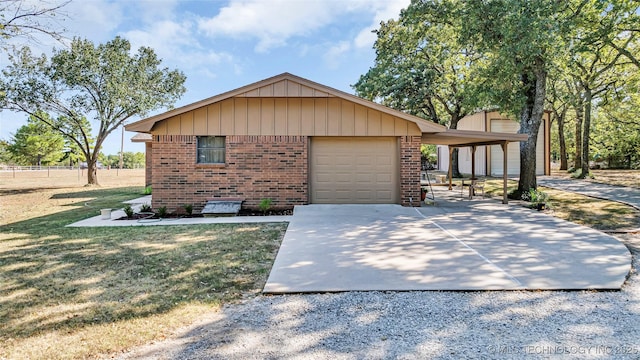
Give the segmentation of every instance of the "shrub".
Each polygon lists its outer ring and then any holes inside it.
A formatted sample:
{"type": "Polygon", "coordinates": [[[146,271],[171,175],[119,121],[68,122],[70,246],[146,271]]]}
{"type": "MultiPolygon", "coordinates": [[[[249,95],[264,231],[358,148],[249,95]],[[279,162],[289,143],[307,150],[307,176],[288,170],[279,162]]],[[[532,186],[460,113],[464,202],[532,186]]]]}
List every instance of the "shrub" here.
{"type": "Polygon", "coordinates": [[[191,204],[184,204],[183,207],[187,215],[191,216],[193,212],[193,205],[191,204]]]}
{"type": "Polygon", "coordinates": [[[153,212],[152,209],[151,205],[147,204],[143,204],[140,209],[140,212],[145,213],[149,213],[153,212]]]}
{"type": "Polygon", "coordinates": [[[160,218],[162,218],[166,217],[167,213],[167,207],[165,206],[161,206],[163,207],[159,207],[156,211],[156,215],[160,218]]]}
{"type": "Polygon", "coordinates": [[[134,214],[134,211],[130,204],[126,204],[123,209],[127,217],[128,218],[132,218],[134,214]]]}
{"type": "Polygon", "coordinates": [[[261,212],[266,213],[271,207],[272,201],[273,200],[269,198],[265,198],[261,200],[258,206],[261,212]]]}

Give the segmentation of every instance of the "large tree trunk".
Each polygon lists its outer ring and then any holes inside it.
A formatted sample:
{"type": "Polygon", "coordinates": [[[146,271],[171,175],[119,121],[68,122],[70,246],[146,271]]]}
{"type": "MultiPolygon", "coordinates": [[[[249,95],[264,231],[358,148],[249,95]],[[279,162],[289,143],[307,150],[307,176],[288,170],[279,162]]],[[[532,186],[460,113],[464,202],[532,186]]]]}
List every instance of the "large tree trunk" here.
{"type": "Polygon", "coordinates": [[[99,185],[97,175],[97,151],[93,154],[89,156],[86,156],[87,160],[87,185],[91,186],[94,185],[96,186],[99,185]]]}
{"type": "Polygon", "coordinates": [[[582,146],[582,156],[581,173],[579,178],[583,179],[587,177],[589,173],[589,148],[590,126],[591,118],[592,98],[591,89],[585,89],[584,98],[584,121],[583,125],[582,146]]]}
{"type": "Polygon", "coordinates": [[[568,170],[568,161],[567,156],[566,141],[564,131],[565,120],[566,116],[567,108],[565,107],[560,114],[557,114],[558,135],[559,139],[560,161],[560,170],[568,170]]]}
{"type": "Polygon", "coordinates": [[[536,167],[536,147],[538,134],[544,112],[544,107],[546,91],[546,78],[547,74],[542,65],[539,65],[533,74],[522,74],[522,83],[526,90],[527,99],[520,115],[520,128],[519,133],[528,134],[529,138],[525,141],[520,143],[520,174],[518,188],[514,196],[519,199],[522,194],[527,192],[532,188],[537,188],[536,167]]]}
{"type": "Polygon", "coordinates": [[[583,115],[583,106],[580,101],[575,107],[576,116],[575,133],[575,152],[574,169],[578,169],[582,167],[582,137],[583,115]]]}
{"type": "MultiPolygon", "coordinates": [[[[459,170],[459,149],[457,148],[453,150],[452,157],[452,177],[459,178],[463,177],[459,170]]],[[[457,126],[461,116],[456,115],[452,115],[451,120],[451,122],[449,128],[452,129],[457,129],[457,126]]]]}

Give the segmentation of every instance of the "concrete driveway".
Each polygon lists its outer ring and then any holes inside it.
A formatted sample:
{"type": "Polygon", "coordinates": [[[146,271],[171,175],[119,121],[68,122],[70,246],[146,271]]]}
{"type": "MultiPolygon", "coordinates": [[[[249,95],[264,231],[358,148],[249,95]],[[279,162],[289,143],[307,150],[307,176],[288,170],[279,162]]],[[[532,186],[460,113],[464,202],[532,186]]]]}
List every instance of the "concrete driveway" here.
{"type": "Polygon", "coordinates": [[[440,190],[441,196],[437,206],[410,208],[393,205],[309,205],[296,207],[274,265],[264,289],[264,293],[287,293],[386,290],[454,290],[546,289],[620,289],[630,269],[631,256],[627,248],[616,239],[601,232],[565,221],[515,205],[504,205],[492,200],[461,201],[440,190]]]}

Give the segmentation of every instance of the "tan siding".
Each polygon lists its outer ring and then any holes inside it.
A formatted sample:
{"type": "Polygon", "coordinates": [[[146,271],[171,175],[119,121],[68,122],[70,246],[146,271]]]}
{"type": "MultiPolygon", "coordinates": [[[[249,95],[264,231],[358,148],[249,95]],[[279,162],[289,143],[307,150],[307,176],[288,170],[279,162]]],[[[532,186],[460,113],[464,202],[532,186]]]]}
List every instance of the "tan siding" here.
{"type": "Polygon", "coordinates": [[[301,118],[300,129],[301,133],[309,133],[310,130],[313,134],[314,115],[315,117],[314,110],[314,99],[301,99],[301,118]]]}
{"type": "Polygon", "coordinates": [[[261,114],[260,131],[261,135],[275,135],[275,119],[274,121],[275,113],[275,103],[274,99],[261,99],[261,114]]]}
{"type": "Polygon", "coordinates": [[[346,136],[351,136],[355,135],[355,131],[354,104],[346,101],[342,101],[342,111],[341,115],[342,119],[341,128],[341,135],[346,136]]]}
{"type": "Polygon", "coordinates": [[[194,133],[194,120],[193,122],[194,111],[181,115],[181,134],[184,135],[193,135],[194,133]]]}
{"type": "Polygon", "coordinates": [[[208,128],[207,135],[222,135],[221,128],[221,107],[219,103],[211,105],[207,107],[207,118],[208,128]]]}
{"type": "Polygon", "coordinates": [[[251,97],[259,97],[260,95],[260,89],[255,89],[238,96],[251,97]]]}
{"type": "Polygon", "coordinates": [[[180,134],[180,116],[174,116],[176,117],[169,118],[167,121],[167,130],[168,134],[180,134]]]}
{"type": "Polygon", "coordinates": [[[306,86],[301,86],[300,89],[300,96],[305,97],[310,97],[314,96],[314,89],[310,88],[306,86]]]}
{"type": "Polygon", "coordinates": [[[157,122],[153,127],[151,132],[152,134],[153,135],[164,135],[168,134],[167,127],[167,121],[157,122]]]}
{"type": "Polygon", "coordinates": [[[381,113],[372,109],[368,109],[367,114],[367,135],[372,136],[379,136],[381,133],[381,113]]]}
{"type": "Polygon", "coordinates": [[[332,98],[328,99],[327,114],[327,131],[326,135],[331,136],[337,136],[341,135],[341,99],[332,98]]]}
{"type": "Polygon", "coordinates": [[[291,97],[295,97],[299,96],[300,92],[300,84],[291,81],[287,81],[286,83],[287,91],[287,96],[291,97]]]}
{"type": "Polygon", "coordinates": [[[233,106],[234,104],[234,122],[235,130],[234,135],[248,135],[247,128],[247,115],[248,109],[247,105],[249,100],[243,98],[234,99],[233,106]]]}
{"type": "Polygon", "coordinates": [[[262,133],[261,124],[261,115],[262,111],[261,106],[261,99],[251,98],[247,100],[247,135],[259,135],[262,133]]]}
{"type": "Polygon", "coordinates": [[[274,128],[275,134],[287,134],[287,118],[288,114],[287,99],[280,98],[282,99],[275,99],[275,124],[274,128]]]}
{"type": "Polygon", "coordinates": [[[216,135],[280,135],[303,136],[395,136],[422,135],[416,124],[346,100],[334,97],[272,98],[236,97],[182,114],[157,123],[151,133],[158,135],[197,135],[201,134],[216,135]]]}
{"type": "Polygon", "coordinates": [[[274,96],[273,95],[273,87],[272,85],[269,85],[259,88],[259,96],[268,97],[274,96]]]}
{"type": "Polygon", "coordinates": [[[203,107],[194,111],[193,130],[195,135],[203,135],[208,134],[207,125],[208,125],[207,118],[207,108],[203,107]]]}
{"type": "Polygon", "coordinates": [[[286,91],[286,82],[284,81],[280,81],[278,82],[273,84],[273,90],[274,88],[273,96],[279,97],[283,97],[286,96],[287,92],[286,91]]]}
{"type": "Polygon", "coordinates": [[[311,131],[310,134],[318,136],[319,135],[326,135],[327,131],[327,113],[328,99],[315,99],[314,118],[314,123],[310,124],[311,131]]]}
{"type": "Polygon", "coordinates": [[[395,135],[395,122],[393,117],[387,114],[382,114],[381,121],[381,134],[386,136],[391,135],[395,135]]]}
{"type": "Polygon", "coordinates": [[[226,100],[220,103],[221,108],[220,109],[221,135],[231,134],[235,134],[234,123],[234,107],[233,100],[226,100]]]}
{"type": "Polygon", "coordinates": [[[355,135],[360,136],[367,136],[367,110],[364,106],[356,104],[354,111],[354,131],[355,135]]]}
{"type": "Polygon", "coordinates": [[[287,125],[287,130],[286,134],[290,135],[293,134],[299,134],[300,130],[301,103],[300,99],[288,99],[287,125]]]}
{"type": "Polygon", "coordinates": [[[406,121],[399,118],[394,118],[394,127],[395,135],[401,136],[409,133],[409,131],[408,127],[409,123],[406,121]]]}

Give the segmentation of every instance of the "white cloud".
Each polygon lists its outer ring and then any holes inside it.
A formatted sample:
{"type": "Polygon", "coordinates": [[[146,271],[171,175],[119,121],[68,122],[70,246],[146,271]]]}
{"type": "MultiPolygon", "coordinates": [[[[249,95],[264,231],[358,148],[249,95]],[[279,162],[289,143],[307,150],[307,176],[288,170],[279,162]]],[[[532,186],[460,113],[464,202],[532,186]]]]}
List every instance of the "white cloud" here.
{"type": "Polygon", "coordinates": [[[386,21],[393,18],[398,19],[401,10],[405,8],[410,4],[410,0],[390,0],[388,1],[376,2],[375,14],[371,25],[361,30],[354,40],[355,46],[359,48],[368,48],[372,46],[376,39],[376,35],[371,31],[378,29],[381,22],[386,21]]]}
{"type": "Polygon", "coordinates": [[[334,69],[338,67],[341,59],[344,54],[351,50],[352,46],[351,47],[351,42],[347,41],[342,41],[332,46],[331,46],[324,56],[324,60],[328,67],[334,69]]]}
{"type": "Polygon", "coordinates": [[[234,37],[247,37],[260,39],[255,50],[259,52],[264,52],[272,48],[285,45],[288,38],[298,35],[305,35],[331,22],[336,7],[334,2],[277,0],[268,1],[260,0],[232,0],[228,6],[222,8],[215,17],[199,20],[199,28],[210,36],[228,35],[234,37]]]}
{"type": "Polygon", "coordinates": [[[122,20],[124,11],[120,3],[103,0],[94,0],[90,1],[73,1],[61,9],[68,15],[68,20],[63,21],[62,24],[68,31],[70,37],[77,36],[89,39],[95,42],[100,43],[111,40],[113,31],[119,26],[122,20]]]}

